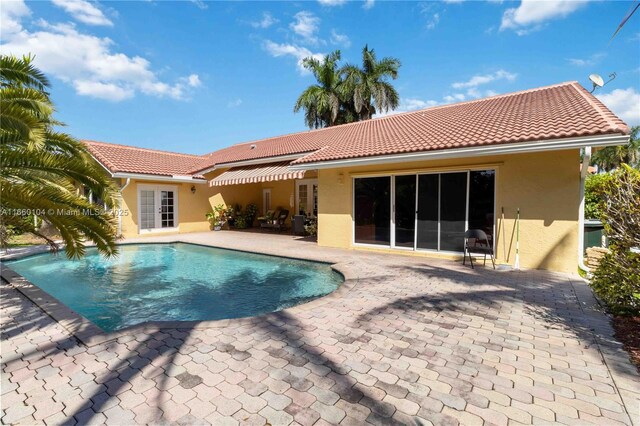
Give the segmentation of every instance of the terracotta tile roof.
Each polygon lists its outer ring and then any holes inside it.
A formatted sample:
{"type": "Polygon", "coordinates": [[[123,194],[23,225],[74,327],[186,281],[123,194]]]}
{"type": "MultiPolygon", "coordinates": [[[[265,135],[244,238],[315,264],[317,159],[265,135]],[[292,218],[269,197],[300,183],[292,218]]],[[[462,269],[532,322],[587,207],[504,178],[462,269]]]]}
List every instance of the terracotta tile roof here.
{"type": "Polygon", "coordinates": [[[332,128],[324,130],[327,142],[326,147],[295,161],[294,164],[404,153],[513,143],[542,140],[613,134],[629,134],[629,127],[597,99],[575,81],[561,84],[461,103],[435,107],[332,128]]]}
{"type": "MultiPolygon", "coordinates": [[[[130,173],[169,176],[182,175],[194,175],[193,170],[202,169],[206,158],[202,156],[147,149],[129,146],[87,140],[83,140],[91,154],[109,170],[113,173],[130,173]]],[[[200,178],[201,176],[194,176],[200,178]]]]}
{"type": "Polygon", "coordinates": [[[461,103],[433,107],[350,124],[274,137],[235,145],[201,156],[174,153],[89,141],[85,141],[94,156],[113,172],[123,172],[165,175],[184,175],[195,174],[216,165],[264,158],[266,162],[278,161],[274,157],[297,154],[302,156],[292,164],[310,163],[343,159],[514,143],[532,141],[613,134],[629,134],[629,128],[602,103],[575,81],[461,103]]]}

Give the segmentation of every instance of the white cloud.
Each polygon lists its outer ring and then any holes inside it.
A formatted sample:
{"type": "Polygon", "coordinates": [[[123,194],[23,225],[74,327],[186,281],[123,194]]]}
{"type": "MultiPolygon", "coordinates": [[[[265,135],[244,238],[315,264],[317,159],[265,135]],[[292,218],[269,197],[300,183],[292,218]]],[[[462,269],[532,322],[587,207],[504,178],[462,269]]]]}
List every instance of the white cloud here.
{"type": "Polygon", "coordinates": [[[318,44],[318,38],[315,36],[319,29],[320,19],[308,11],[302,11],[294,14],[294,22],[290,23],[290,28],[297,34],[302,37],[306,41],[314,44],[318,44]]]}
{"type": "Polygon", "coordinates": [[[133,97],[135,93],[133,89],[121,87],[113,83],[104,83],[95,81],[79,80],[75,80],[73,85],[77,93],[81,95],[118,102],[133,97]]]}
{"type": "Polygon", "coordinates": [[[202,10],[209,8],[208,7],[208,6],[204,0],[190,0],[195,6],[202,10]]]}
{"type": "Polygon", "coordinates": [[[598,54],[594,54],[587,58],[581,59],[583,58],[571,58],[567,59],[572,65],[579,66],[579,67],[590,66],[595,65],[598,61],[606,55],[602,53],[596,53],[598,54]]]}
{"type": "Polygon", "coordinates": [[[504,70],[499,70],[494,73],[482,75],[477,75],[473,76],[470,80],[463,82],[456,82],[451,85],[455,89],[473,88],[482,85],[495,81],[500,80],[504,80],[511,81],[516,80],[517,74],[508,72],[504,70]]]}
{"type": "Polygon", "coordinates": [[[75,19],[81,22],[89,25],[104,26],[113,26],[113,24],[95,4],[85,0],[52,0],[53,4],[63,9],[75,19]]]}
{"type": "Polygon", "coordinates": [[[35,55],[35,64],[46,73],[52,75],[73,86],[78,94],[113,101],[119,101],[132,97],[138,92],[159,97],[169,97],[175,99],[186,99],[191,89],[200,85],[199,77],[195,74],[180,78],[173,85],[160,81],[147,59],[139,56],[129,56],[114,50],[114,42],[108,38],[103,38],[79,32],[73,24],[51,24],[41,19],[38,23],[40,29],[36,31],[23,30],[9,34],[3,39],[0,49],[7,54],[21,55],[31,53],[35,55]]]}
{"type": "Polygon", "coordinates": [[[444,104],[445,103],[451,103],[464,101],[466,99],[466,95],[462,93],[456,93],[452,95],[447,95],[443,97],[444,104]]]}
{"type": "Polygon", "coordinates": [[[442,11],[438,3],[429,2],[429,3],[419,3],[420,14],[424,16],[426,20],[425,29],[432,30],[439,24],[441,16],[442,11]]]}
{"type": "Polygon", "coordinates": [[[587,0],[548,0],[544,1],[536,0],[522,0],[520,5],[516,8],[510,8],[505,11],[503,15],[500,30],[510,29],[515,30],[518,35],[524,35],[539,30],[546,21],[565,17],[582,7],[589,1],[587,0]]]}
{"type": "Polygon", "coordinates": [[[188,86],[193,87],[198,87],[202,85],[202,83],[198,75],[196,74],[192,74],[188,76],[180,79],[180,80],[186,83],[188,86]]]}
{"type": "Polygon", "coordinates": [[[369,9],[373,8],[375,4],[375,0],[365,0],[363,7],[363,8],[368,10],[369,9]]]}
{"type": "Polygon", "coordinates": [[[346,3],[348,1],[346,0],[318,0],[319,3],[323,6],[332,7],[336,6],[340,6],[346,3]]]}
{"type": "Polygon", "coordinates": [[[625,89],[616,89],[609,93],[596,95],[598,99],[599,99],[619,117],[631,126],[640,125],[640,92],[638,92],[632,87],[625,89]]]}
{"type": "Polygon", "coordinates": [[[335,29],[331,29],[331,43],[337,45],[343,46],[343,47],[347,48],[351,46],[351,42],[349,38],[346,34],[342,34],[338,33],[335,29]]]}
{"type": "Polygon", "coordinates": [[[270,27],[280,21],[277,20],[279,19],[274,18],[271,14],[270,12],[263,12],[261,21],[254,21],[249,24],[255,28],[260,28],[265,29],[270,27]]]}
{"type": "Polygon", "coordinates": [[[444,3],[451,4],[459,4],[464,2],[466,0],[443,0],[444,3]]]}
{"type": "Polygon", "coordinates": [[[411,111],[414,111],[431,107],[436,106],[442,103],[434,100],[429,100],[425,101],[417,98],[401,98],[398,108],[394,110],[390,110],[386,112],[377,113],[375,116],[377,118],[388,116],[411,111]]]}
{"type": "Polygon", "coordinates": [[[289,44],[279,44],[269,40],[266,40],[262,47],[274,57],[292,56],[297,59],[297,66],[300,72],[304,74],[309,72],[303,67],[303,60],[308,57],[313,57],[321,61],[324,56],[320,53],[313,53],[308,49],[300,46],[289,44]]]}
{"type": "Polygon", "coordinates": [[[0,9],[0,28],[2,28],[2,34],[3,38],[7,37],[22,30],[21,21],[22,18],[31,14],[30,9],[25,5],[24,1],[20,0],[18,1],[2,1],[0,9]]]}
{"type": "Polygon", "coordinates": [[[234,100],[228,102],[227,107],[230,108],[234,108],[238,107],[243,103],[242,99],[238,98],[234,100]]]}

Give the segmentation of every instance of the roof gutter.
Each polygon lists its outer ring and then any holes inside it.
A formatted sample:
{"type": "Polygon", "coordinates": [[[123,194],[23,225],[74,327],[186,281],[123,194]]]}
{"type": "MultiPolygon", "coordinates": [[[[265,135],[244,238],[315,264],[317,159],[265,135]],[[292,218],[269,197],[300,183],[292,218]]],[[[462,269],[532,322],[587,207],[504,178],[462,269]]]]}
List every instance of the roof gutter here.
{"type": "Polygon", "coordinates": [[[122,236],[122,227],[123,205],[123,192],[127,187],[130,183],[130,178],[126,178],[126,182],[125,183],[120,189],[119,193],[120,197],[119,202],[119,207],[120,211],[118,213],[118,236],[122,236]]]}
{"type": "Polygon", "coordinates": [[[483,156],[507,154],[516,154],[534,152],[573,149],[597,146],[614,146],[627,144],[629,140],[629,135],[613,134],[614,135],[593,136],[535,141],[496,145],[460,148],[409,153],[403,153],[371,157],[354,158],[307,163],[293,164],[289,167],[294,170],[328,169],[349,166],[362,166],[395,163],[401,163],[441,159],[452,159],[473,156],[483,156]]]}
{"type": "Polygon", "coordinates": [[[588,173],[588,168],[591,161],[591,146],[585,146],[584,149],[580,180],[580,194],[579,213],[578,246],[578,265],[581,270],[587,273],[590,273],[590,269],[584,264],[584,228],[585,190],[585,184],[588,173]]]}
{"type": "Polygon", "coordinates": [[[112,174],[112,177],[117,178],[122,178],[142,180],[162,181],[181,182],[185,183],[204,184],[208,182],[204,179],[185,176],[166,176],[149,174],[145,174],[125,173],[117,172],[112,174]]]}

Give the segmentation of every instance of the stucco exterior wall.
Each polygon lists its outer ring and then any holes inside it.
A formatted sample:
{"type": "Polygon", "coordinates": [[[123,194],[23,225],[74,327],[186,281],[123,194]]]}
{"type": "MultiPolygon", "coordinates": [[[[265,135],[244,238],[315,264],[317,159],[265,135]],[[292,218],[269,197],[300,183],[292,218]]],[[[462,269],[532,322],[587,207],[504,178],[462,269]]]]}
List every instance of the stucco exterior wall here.
{"type": "MultiPolygon", "coordinates": [[[[520,234],[520,267],[569,272],[577,272],[579,185],[579,150],[549,152],[472,158],[346,168],[338,169],[319,170],[319,218],[318,245],[345,248],[361,248],[353,244],[352,193],[352,179],[360,174],[390,174],[403,171],[414,171],[463,170],[470,167],[483,167],[496,169],[496,248],[498,261],[514,265],[516,234],[515,220],[517,207],[521,211],[520,234]],[[501,208],[505,210],[505,220],[501,220],[501,208]]],[[[388,249],[372,249],[405,254],[443,256],[432,252],[411,252],[388,249]]]]}
{"type": "MultiPolygon", "coordinates": [[[[144,181],[131,179],[129,184],[122,193],[122,234],[125,238],[143,235],[151,235],[147,233],[143,234],[139,233],[138,225],[139,221],[138,190],[139,185],[149,185],[172,186],[176,187],[178,201],[177,205],[178,209],[178,233],[205,231],[209,229],[209,224],[205,217],[205,213],[211,209],[208,198],[209,189],[206,184],[178,183],[158,181],[144,181]],[[195,194],[191,192],[191,186],[195,186],[196,190],[195,194]]],[[[122,179],[120,185],[123,186],[126,180],[122,179]]]]}

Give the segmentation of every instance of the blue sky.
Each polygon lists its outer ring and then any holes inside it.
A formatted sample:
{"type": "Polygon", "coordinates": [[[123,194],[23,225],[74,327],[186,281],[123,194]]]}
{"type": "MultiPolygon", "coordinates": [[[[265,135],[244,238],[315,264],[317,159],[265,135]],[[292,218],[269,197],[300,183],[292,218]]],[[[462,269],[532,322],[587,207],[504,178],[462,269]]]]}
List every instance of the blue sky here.
{"type": "Polygon", "coordinates": [[[361,49],[366,43],[381,56],[392,56],[401,59],[400,76],[394,83],[401,96],[400,112],[573,80],[591,88],[587,76],[595,72],[605,77],[615,71],[618,78],[597,92],[600,98],[629,124],[640,124],[640,14],[632,17],[611,44],[610,38],[632,2],[544,1],[353,2],[336,0],[285,2],[215,2],[193,1],[90,2],[85,0],[55,0],[51,2],[2,1],[0,47],[3,53],[36,53],[36,64],[52,78],[51,93],[59,111],[57,117],[68,124],[67,131],[77,137],[152,148],[202,154],[234,143],[305,130],[302,114],[291,111],[297,97],[314,79],[299,67],[301,58],[341,49],[344,62],[359,63],[361,49]]]}

